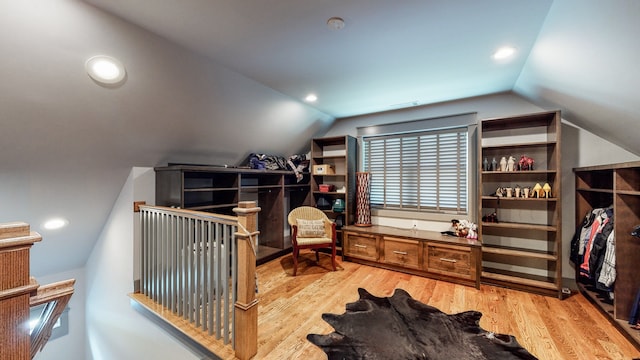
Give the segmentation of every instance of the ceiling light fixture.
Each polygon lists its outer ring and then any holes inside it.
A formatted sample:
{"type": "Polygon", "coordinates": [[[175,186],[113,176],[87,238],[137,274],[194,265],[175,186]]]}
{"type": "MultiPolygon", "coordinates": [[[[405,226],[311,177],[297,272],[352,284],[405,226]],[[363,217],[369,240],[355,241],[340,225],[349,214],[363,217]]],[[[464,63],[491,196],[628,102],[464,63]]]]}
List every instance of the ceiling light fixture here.
{"type": "Polygon", "coordinates": [[[305,101],[308,102],[314,102],[318,100],[317,95],[313,94],[309,94],[305,97],[305,101]]]}
{"type": "Polygon", "coordinates": [[[45,229],[52,230],[58,229],[63,227],[67,225],[68,221],[62,218],[55,218],[49,220],[45,222],[43,226],[45,229]]]}
{"type": "Polygon", "coordinates": [[[345,23],[343,19],[339,17],[332,17],[327,20],[327,25],[330,30],[340,30],[344,28],[345,27],[345,23]]]}
{"type": "Polygon", "coordinates": [[[507,46],[499,48],[493,55],[494,60],[502,60],[510,57],[514,55],[515,53],[515,48],[507,46]]]}
{"type": "Polygon", "coordinates": [[[102,55],[92,57],[86,61],[85,68],[89,76],[98,83],[106,85],[116,85],[122,82],[127,74],[123,64],[115,58],[103,55],[102,55]]]}

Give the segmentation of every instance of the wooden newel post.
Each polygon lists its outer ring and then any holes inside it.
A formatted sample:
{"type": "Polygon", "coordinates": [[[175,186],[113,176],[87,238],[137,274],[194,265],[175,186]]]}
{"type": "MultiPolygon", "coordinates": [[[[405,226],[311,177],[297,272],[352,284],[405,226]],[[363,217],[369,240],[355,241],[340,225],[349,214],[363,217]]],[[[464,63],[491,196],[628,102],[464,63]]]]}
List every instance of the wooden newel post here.
{"type": "Polygon", "coordinates": [[[254,356],[257,352],[258,301],[256,297],[256,255],[254,250],[257,246],[257,238],[259,234],[257,230],[257,215],[260,210],[255,201],[245,201],[238,204],[233,210],[237,215],[239,227],[236,236],[238,240],[238,274],[237,299],[235,305],[236,312],[234,328],[236,344],[236,357],[242,360],[247,360],[254,356]]]}
{"type": "Polygon", "coordinates": [[[41,236],[35,232],[31,232],[28,224],[20,222],[0,224],[0,350],[0,359],[7,359],[26,360],[31,359],[31,348],[28,322],[30,309],[30,294],[35,292],[39,286],[37,282],[30,277],[29,266],[30,249],[35,242],[41,241],[41,236]]]}

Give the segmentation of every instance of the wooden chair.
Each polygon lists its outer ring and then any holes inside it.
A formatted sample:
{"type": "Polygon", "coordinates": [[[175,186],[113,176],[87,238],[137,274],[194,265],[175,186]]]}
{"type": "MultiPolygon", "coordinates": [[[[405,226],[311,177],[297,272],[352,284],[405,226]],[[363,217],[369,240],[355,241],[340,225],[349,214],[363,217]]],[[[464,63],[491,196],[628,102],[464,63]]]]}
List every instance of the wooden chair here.
{"type": "Polygon", "coordinates": [[[288,222],[291,227],[291,234],[293,250],[293,261],[294,263],[293,276],[296,276],[297,270],[299,250],[304,249],[313,249],[316,253],[316,261],[319,261],[318,249],[323,248],[331,248],[331,258],[333,270],[336,271],[336,224],[328,218],[324,212],[314,207],[303,206],[293,209],[288,216],[288,222]]]}

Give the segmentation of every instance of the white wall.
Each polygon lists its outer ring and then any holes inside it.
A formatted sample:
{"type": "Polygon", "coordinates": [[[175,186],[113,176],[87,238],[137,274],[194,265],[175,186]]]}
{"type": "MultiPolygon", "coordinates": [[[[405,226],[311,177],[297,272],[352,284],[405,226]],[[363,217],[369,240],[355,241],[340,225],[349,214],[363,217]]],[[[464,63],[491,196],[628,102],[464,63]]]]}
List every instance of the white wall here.
{"type": "MultiPolygon", "coordinates": [[[[640,160],[639,157],[591,133],[563,120],[562,133],[562,206],[562,225],[563,251],[562,277],[567,278],[574,278],[574,269],[568,259],[571,238],[575,230],[574,199],[575,185],[572,169],[576,167],[640,160]]],[[[543,109],[512,93],[501,93],[492,95],[459,100],[426,106],[375,114],[340,119],[331,127],[326,136],[347,135],[357,136],[357,127],[445,116],[473,112],[477,112],[477,120],[496,117],[510,116],[553,109],[543,109]]],[[[385,218],[373,216],[371,221],[375,224],[407,228],[411,228],[414,219],[385,218]]],[[[440,231],[448,230],[451,223],[417,220],[418,229],[426,229],[440,231]]]]}
{"type": "Polygon", "coordinates": [[[86,355],[77,359],[109,360],[146,359],[200,359],[198,355],[192,352],[155,324],[132,308],[128,294],[133,293],[134,267],[134,231],[137,214],[133,214],[133,201],[145,201],[149,204],[154,204],[155,174],[152,168],[133,168],[107,220],[104,228],[86,264],[87,281],[86,304],[86,330],[87,338],[86,355]]]}

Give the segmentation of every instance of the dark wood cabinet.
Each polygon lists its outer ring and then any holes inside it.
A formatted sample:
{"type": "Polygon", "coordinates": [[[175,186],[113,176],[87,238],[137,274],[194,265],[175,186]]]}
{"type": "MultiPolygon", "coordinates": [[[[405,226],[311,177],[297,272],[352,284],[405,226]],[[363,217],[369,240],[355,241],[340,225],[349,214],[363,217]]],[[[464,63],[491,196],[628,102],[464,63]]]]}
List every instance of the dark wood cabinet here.
{"type": "Polygon", "coordinates": [[[164,167],[156,167],[156,205],[169,206],[229,215],[234,215],[232,209],[237,206],[239,201],[256,201],[261,210],[258,216],[258,230],[260,231],[257,258],[259,263],[263,262],[290,251],[291,243],[288,233],[289,226],[286,222],[286,216],[290,210],[299,206],[312,204],[310,193],[310,174],[305,172],[299,182],[294,173],[289,171],[272,171],[204,166],[173,165],[164,167]]]}
{"type": "Polygon", "coordinates": [[[613,221],[615,241],[615,262],[616,278],[611,301],[599,291],[592,286],[581,281],[579,271],[576,271],[576,279],[581,292],[602,310],[606,317],[615,325],[640,349],[640,331],[631,328],[628,322],[631,311],[634,306],[636,294],[640,291],[640,276],[638,272],[638,257],[640,253],[640,239],[630,234],[640,223],[640,162],[631,162],[608,165],[574,168],[575,178],[575,202],[576,228],[580,225],[588,212],[595,208],[605,208],[613,206],[613,221]]]}
{"type": "Polygon", "coordinates": [[[482,120],[479,127],[478,158],[478,168],[482,170],[479,179],[479,215],[484,219],[478,223],[479,238],[482,243],[482,282],[549,295],[561,297],[562,278],[561,235],[561,170],[560,143],[561,118],[559,110],[508,117],[482,120]],[[519,169],[517,164],[523,155],[534,160],[533,168],[519,169]],[[532,197],[531,193],[536,185],[549,184],[550,189],[541,196],[532,197]],[[511,157],[515,158],[514,169],[500,170],[500,162],[503,157],[507,159],[511,157]],[[523,197],[524,187],[529,188],[529,197],[523,197]],[[497,168],[491,166],[486,164],[497,163],[497,168]],[[516,195],[515,188],[519,188],[520,194],[516,195]],[[494,212],[498,219],[490,217],[494,212]],[[505,192],[510,188],[511,195],[505,192]]]}
{"type": "Polygon", "coordinates": [[[479,288],[480,280],[481,245],[478,241],[461,237],[447,236],[435,231],[404,229],[375,225],[368,227],[361,227],[352,225],[344,228],[344,249],[343,258],[346,260],[393,270],[452,282],[479,288]]]}

